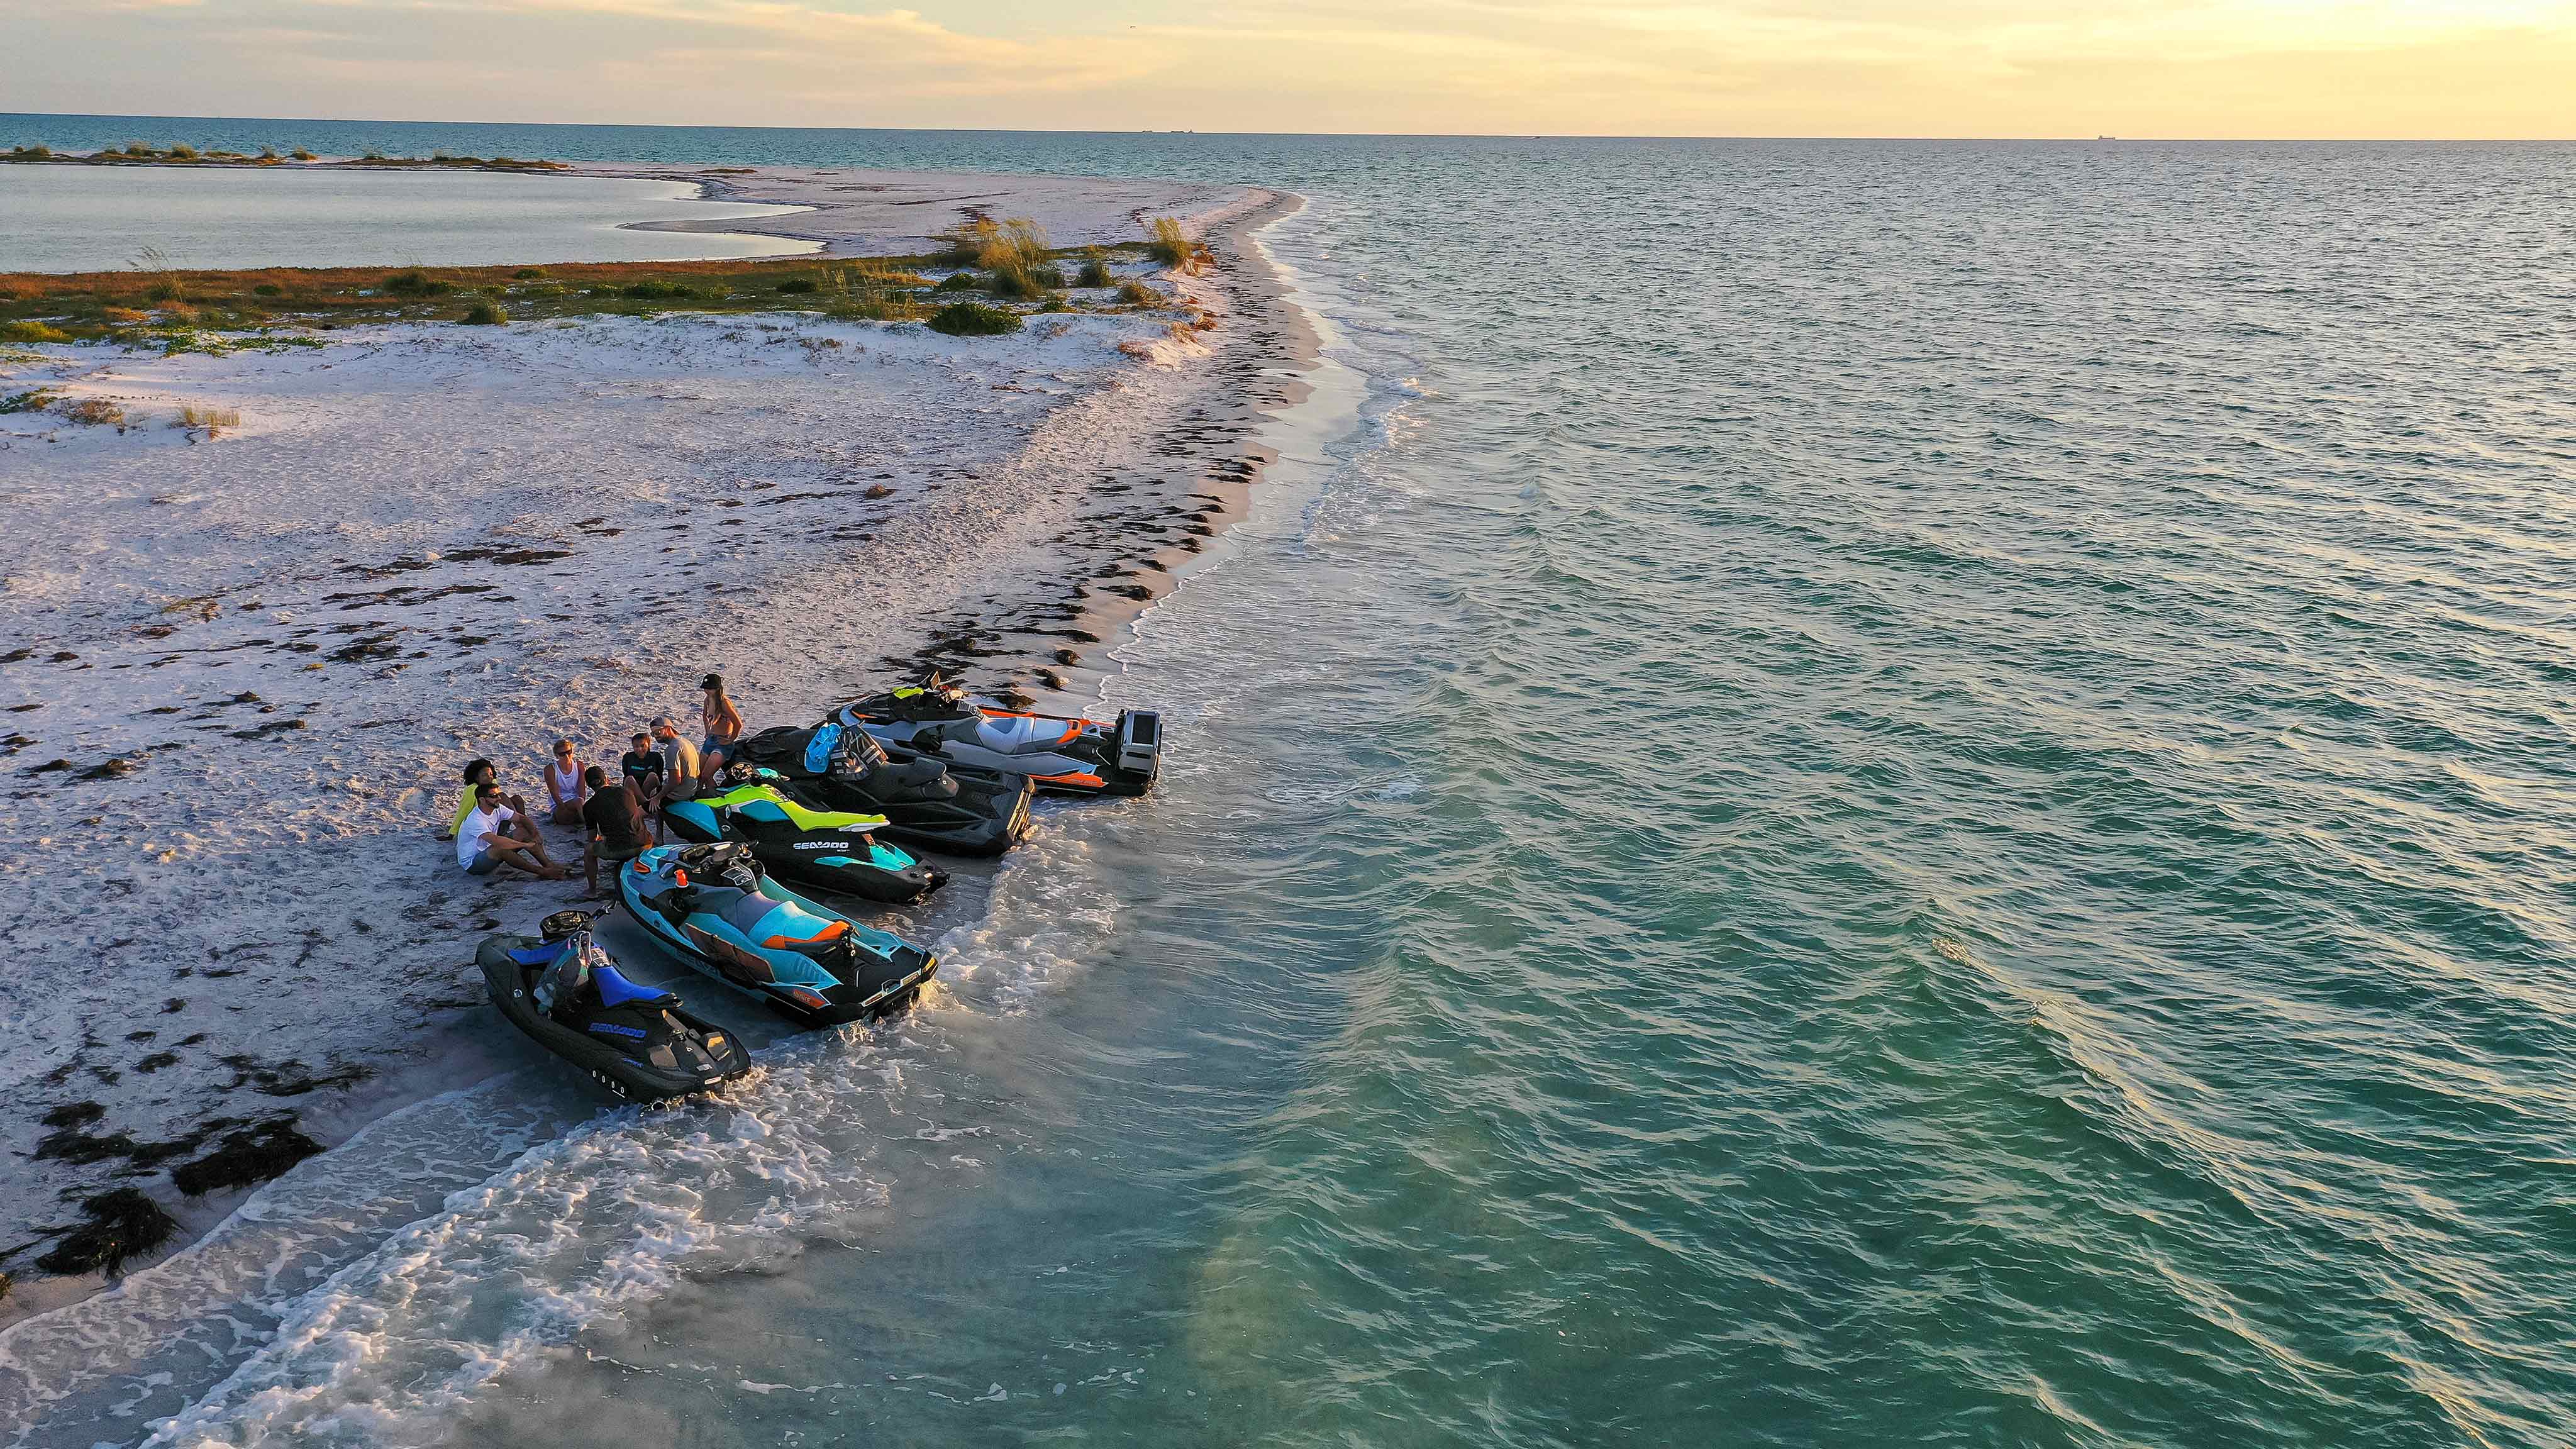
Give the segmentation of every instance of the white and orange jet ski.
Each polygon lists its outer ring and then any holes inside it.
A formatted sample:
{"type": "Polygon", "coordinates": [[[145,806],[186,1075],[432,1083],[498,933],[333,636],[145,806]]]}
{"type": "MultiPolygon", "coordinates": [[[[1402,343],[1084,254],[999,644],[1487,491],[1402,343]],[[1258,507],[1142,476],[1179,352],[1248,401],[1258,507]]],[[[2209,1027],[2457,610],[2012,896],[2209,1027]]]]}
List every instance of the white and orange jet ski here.
{"type": "Polygon", "coordinates": [[[1157,711],[1122,710],[1114,723],[1012,711],[968,695],[933,673],[921,686],[900,688],[854,701],[836,712],[835,721],[862,730],[888,747],[929,755],[949,763],[1027,776],[1041,792],[1075,795],[1135,796],[1147,792],[1158,774],[1162,733],[1157,711]]]}

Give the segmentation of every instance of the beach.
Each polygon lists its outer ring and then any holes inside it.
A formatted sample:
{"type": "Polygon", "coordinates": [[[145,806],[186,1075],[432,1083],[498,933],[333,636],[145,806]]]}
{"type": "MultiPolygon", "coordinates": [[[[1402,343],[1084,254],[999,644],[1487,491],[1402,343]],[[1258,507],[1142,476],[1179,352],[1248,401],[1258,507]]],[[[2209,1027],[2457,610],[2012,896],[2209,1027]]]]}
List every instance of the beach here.
{"type": "MultiPolygon", "coordinates": [[[[666,713],[694,736],[697,676],[723,672],[756,728],[801,723],[925,667],[1072,714],[1087,708],[1124,627],[1239,509],[1263,461],[1251,425],[1292,390],[1300,327],[1247,235],[1296,203],[1253,188],[730,169],[727,195],[819,208],[762,220],[845,256],[921,250],[926,234],[968,216],[1038,217],[1059,245],[1133,240],[1145,215],[1179,215],[1212,249],[1212,268],[1157,277],[1210,325],[1139,316],[1039,315],[1016,337],[966,338],[798,312],[593,317],[492,329],[435,324],[346,327],[290,347],[162,356],[89,347],[12,347],[0,367],[0,396],[33,390],[115,406],[124,424],[76,425],[51,412],[0,416],[0,478],[12,525],[0,546],[0,607],[17,647],[0,667],[10,784],[0,796],[0,943],[17,964],[0,1085],[19,1102],[0,1145],[27,1165],[0,1189],[0,1239],[13,1243],[75,1219],[83,1197],[138,1185],[176,1214],[183,1231],[125,1271],[172,1252],[235,1207],[253,1183],[182,1196],[166,1169],[289,1130],[326,1149],[390,1110],[539,1060],[483,1003],[473,943],[579,900],[582,884],[464,877],[443,834],[465,760],[494,757],[506,787],[543,803],[537,767],[558,735],[613,771],[628,734],[666,713]],[[239,421],[174,427],[184,407],[239,421]]],[[[884,923],[926,937],[975,917],[986,869],[968,864],[932,903],[884,923]]],[[[101,1286],[98,1273],[51,1277],[20,1267],[0,1317],[15,1320],[101,1286]]],[[[549,827],[555,857],[579,863],[571,832],[549,827]]]]}

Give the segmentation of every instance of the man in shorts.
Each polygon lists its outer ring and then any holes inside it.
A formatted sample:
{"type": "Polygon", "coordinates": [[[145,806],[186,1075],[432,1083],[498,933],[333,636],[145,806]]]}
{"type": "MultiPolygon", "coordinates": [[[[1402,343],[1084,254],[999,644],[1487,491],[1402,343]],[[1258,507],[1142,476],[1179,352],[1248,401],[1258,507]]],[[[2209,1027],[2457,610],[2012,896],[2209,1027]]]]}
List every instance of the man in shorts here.
{"type": "Polygon", "coordinates": [[[455,843],[459,865],[469,876],[489,876],[505,865],[540,879],[557,880],[568,878],[568,871],[550,860],[541,837],[524,815],[507,804],[498,786],[487,781],[475,787],[475,805],[458,829],[455,843]]]}
{"type": "Polygon", "coordinates": [[[584,773],[589,792],[580,809],[585,833],[585,877],[590,894],[602,895],[598,879],[599,864],[605,860],[613,871],[634,859],[644,848],[644,817],[626,783],[609,783],[605,769],[593,764],[584,773]]]}
{"type": "Polygon", "coordinates": [[[637,732],[631,739],[629,751],[621,757],[622,782],[640,815],[646,821],[653,841],[658,844],[661,839],[658,816],[665,780],[663,756],[653,748],[652,735],[637,732]]]}
{"type": "Polygon", "coordinates": [[[698,750],[678,733],[675,721],[666,716],[656,718],[651,725],[654,745],[663,762],[663,783],[659,804],[695,798],[698,793],[700,766],[698,750]]]}

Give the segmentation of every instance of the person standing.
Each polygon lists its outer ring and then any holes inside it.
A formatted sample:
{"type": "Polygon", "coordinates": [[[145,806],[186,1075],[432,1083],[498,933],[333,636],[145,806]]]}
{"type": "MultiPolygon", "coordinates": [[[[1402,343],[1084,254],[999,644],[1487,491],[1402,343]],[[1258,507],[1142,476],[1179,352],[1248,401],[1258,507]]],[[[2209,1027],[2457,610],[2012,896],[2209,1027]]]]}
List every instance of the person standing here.
{"type": "Polygon", "coordinates": [[[594,765],[584,771],[588,792],[579,812],[586,834],[584,867],[587,887],[592,896],[601,894],[597,869],[604,859],[614,871],[633,859],[644,850],[644,815],[625,782],[609,783],[604,768],[594,765]]]}
{"type": "Polygon", "coordinates": [[[623,785],[649,826],[653,842],[659,844],[662,840],[658,813],[662,800],[665,781],[664,757],[654,748],[652,735],[638,732],[631,737],[630,750],[620,759],[623,785]]]}
{"type": "Polygon", "coordinates": [[[710,672],[702,681],[702,741],[699,747],[700,762],[699,793],[712,793],[718,786],[720,769],[732,756],[745,728],[744,716],[726,692],[721,675],[710,672]]]}

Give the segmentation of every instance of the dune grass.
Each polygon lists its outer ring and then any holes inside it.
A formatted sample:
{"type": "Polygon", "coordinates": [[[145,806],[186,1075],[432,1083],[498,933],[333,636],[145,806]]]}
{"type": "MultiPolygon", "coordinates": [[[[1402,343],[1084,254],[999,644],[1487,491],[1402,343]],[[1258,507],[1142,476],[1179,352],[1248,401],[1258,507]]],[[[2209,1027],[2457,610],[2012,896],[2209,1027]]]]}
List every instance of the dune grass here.
{"type": "Polygon", "coordinates": [[[465,325],[503,325],[509,321],[509,314],[499,305],[489,300],[476,300],[468,306],[459,321],[465,325]]]}
{"type": "Polygon", "coordinates": [[[933,330],[952,336],[987,336],[1002,335],[1019,331],[1023,325],[1021,315],[1016,311],[971,301],[959,301],[948,304],[932,315],[926,325],[933,330]]]}
{"type": "Polygon", "coordinates": [[[212,407],[202,407],[192,404],[182,406],[172,424],[173,428],[190,429],[203,429],[210,438],[218,437],[224,429],[237,429],[241,424],[238,410],[212,407]]]}
{"type": "Polygon", "coordinates": [[[1156,217],[1147,222],[1146,252],[1155,261],[1188,273],[1195,273],[1201,262],[1209,256],[1204,246],[1190,238],[1180,222],[1173,217],[1156,217]]]}
{"type": "MultiPolygon", "coordinates": [[[[527,267],[267,269],[179,271],[148,251],[131,268],[110,272],[0,275],[0,339],[28,342],[104,342],[178,350],[218,351],[243,346],[320,345],[315,335],[343,326],[405,321],[456,322],[461,302],[485,301],[514,320],[669,312],[754,313],[798,307],[856,320],[919,321],[943,303],[989,291],[989,273],[963,273],[934,284],[920,269],[941,266],[940,254],[853,260],[810,257],[667,263],[588,263],[527,267]]],[[[1031,264],[1021,252],[1026,288],[1017,306],[1072,307],[1050,286],[1056,259],[1043,253],[1031,264]]],[[[1162,305],[1160,293],[1129,294],[1123,287],[1117,297],[1082,302],[1078,311],[1127,311],[1162,305]]],[[[1141,243],[1107,249],[1114,255],[1142,257],[1141,243]]]]}

